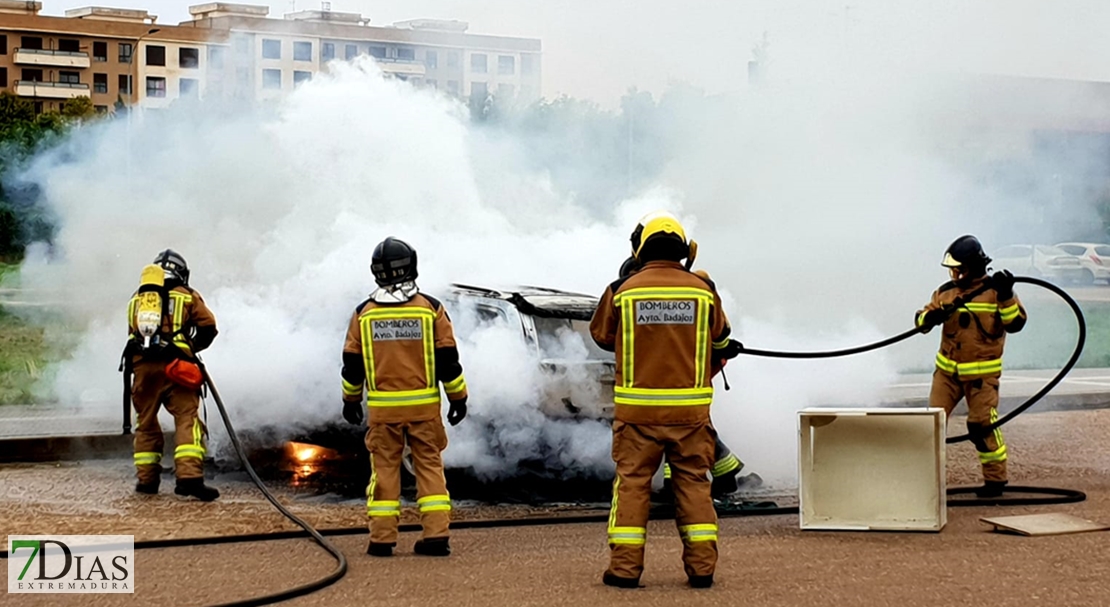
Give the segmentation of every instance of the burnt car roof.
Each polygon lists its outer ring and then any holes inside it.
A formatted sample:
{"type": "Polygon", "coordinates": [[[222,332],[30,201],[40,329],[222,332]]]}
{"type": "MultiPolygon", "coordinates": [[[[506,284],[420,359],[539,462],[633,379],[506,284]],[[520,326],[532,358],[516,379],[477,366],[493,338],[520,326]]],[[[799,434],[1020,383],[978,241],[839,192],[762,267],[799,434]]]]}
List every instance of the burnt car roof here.
{"type": "Polygon", "coordinates": [[[515,306],[521,313],[533,316],[548,318],[557,318],[590,321],[599,299],[591,295],[542,287],[527,286],[499,289],[459,284],[451,284],[452,293],[505,300],[515,306]]]}

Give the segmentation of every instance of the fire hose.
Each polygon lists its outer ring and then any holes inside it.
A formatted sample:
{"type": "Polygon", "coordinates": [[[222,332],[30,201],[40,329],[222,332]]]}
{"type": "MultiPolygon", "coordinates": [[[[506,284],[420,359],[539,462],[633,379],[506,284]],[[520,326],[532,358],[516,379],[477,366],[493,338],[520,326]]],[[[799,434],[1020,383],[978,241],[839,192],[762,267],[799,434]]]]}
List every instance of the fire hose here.
{"type": "MultiPolygon", "coordinates": [[[[978,430],[984,434],[989,434],[1027,410],[1038,402],[1060,383],[1076,364],[1084,349],[1087,332],[1085,318],[1079,305],[1065,290],[1049,282],[1034,277],[1016,276],[1013,282],[1034,285],[1045,289],[1060,297],[1069,307],[1077,320],[1078,333],[1075,347],[1070,357],[1060,371],[1037,392],[1004,416],[978,430]]],[[[928,327],[917,327],[876,342],[860,346],[837,350],[810,352],[789,352],[743,348],[740,353],[752,356],[789,359],[819,359],[841,357],[868,352],[887,347],[928,331],[928,327]]],[[[1078,500],[1072,499],[1081,492],[1045,487],[1013,487],[1006,488],[1009,492],[1040,493],[1061,497],[1033,498],[983,498],[976,500],[958,500],[969,505],[1018,505],[1063,503],[1085,499],[1085,494],[1078,500]]],[[[965,303],[992,287],[989,282],[954,302],[949,308],[953,312],[965,303]]],[[[946,438],[946,443],[951,444],[973,440],[972,434],[968,433],[946,438]]],[[[971,493],[973,488],[952,488],[948,490],[949,495],[971,493]]]]}

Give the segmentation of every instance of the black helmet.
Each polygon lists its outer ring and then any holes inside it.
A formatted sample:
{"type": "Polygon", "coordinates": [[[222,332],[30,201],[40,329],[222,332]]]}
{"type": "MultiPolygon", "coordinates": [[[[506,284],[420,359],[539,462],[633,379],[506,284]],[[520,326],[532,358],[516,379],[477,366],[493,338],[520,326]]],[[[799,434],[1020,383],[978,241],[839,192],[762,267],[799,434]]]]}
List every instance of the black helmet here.
{"type": "Polygon", "coordinates": [[[619,273],[619,278],[625,278],[638,270],[640,265],[634,257],[628,257],[623,263],[620,268],[619,273]]]}
{"type": "Polygon", "coordinates": [[[166,249],[157,255],[153,263],[161,267],[171,275],[184,284],[188,284],[190,273],[185,259],[178,253],[171,249],[166,249]]]}
{"type": "Polygon", "coordinates": [[[946,251],[942,266],[950,268],[957,268],[967,273],[977,275],[985,272],[988,265],[992,260],[985,252],[978,239],[971,235],[964,235],[954,241],[946,251]]]}
{"type": "Polygon", "coordinates": [[[417,279],[417,255],[415,250],[405,242],[393,237],[388,237],[377,245],[373,252],[372,257],[371,269],[377,284],[382,287],[390,286],[417,279]]]}

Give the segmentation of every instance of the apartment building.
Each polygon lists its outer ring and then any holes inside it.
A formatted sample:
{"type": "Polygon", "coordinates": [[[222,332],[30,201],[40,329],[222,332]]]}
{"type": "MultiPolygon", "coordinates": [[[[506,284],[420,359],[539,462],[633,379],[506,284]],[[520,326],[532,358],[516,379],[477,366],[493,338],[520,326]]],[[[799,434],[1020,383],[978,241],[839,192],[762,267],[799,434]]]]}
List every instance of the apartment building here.
{"type": "Polygon", "coordinates": [[[155,19],[144,10],[116,9],[93,7],[69,10],[64,17],[40,16],[41,3],[16,0],[0,0],[0,89],[32,100],[39,111],[60,109],[61,104],[74,97],[88,96],[99,111],[109,111],[117,102],[127,105],[146,99],[151,107],[161,107],[180,96],[200,96],[204,90],[203,61],[205,48],[220,41],[221,32],[202,32],[192,27],[154,25],[155,19]]]}
{"type": "Polygon", "coordinates": [[[0,88],[32,100],[39,111],[57,110],[66,99],[89,95],[98,111],[109,111],[117,104],[164,108],[179,100],[226,97],[262,101],[281,96],[325,70],[330,62],[350,60],[362,55],[371,55],[387,75],[463,98],[484,101],[491,95],[530,103],[541,95],[540,40],[471,34],[465,22],[422,19],[375,27],[359,14],[322,10],[302,11],[271,19],[268,6],[214,3],[190,6],[191,20],[175,25],[160,24],[146,10],[90,7],[67,10],[64,17],[40,15],[40,1],[0,0],[0,88]]]}

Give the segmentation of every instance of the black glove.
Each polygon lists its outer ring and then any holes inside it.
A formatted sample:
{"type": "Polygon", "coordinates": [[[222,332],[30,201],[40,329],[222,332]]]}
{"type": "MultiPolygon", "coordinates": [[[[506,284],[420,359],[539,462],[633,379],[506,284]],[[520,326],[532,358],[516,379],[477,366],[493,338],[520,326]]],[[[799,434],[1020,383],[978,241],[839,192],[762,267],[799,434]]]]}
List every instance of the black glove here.
{"type": "Polygon", "coordinates": [[[1007,301],[1013,297],[1013,287],[1015,280],[1013,275],[1007,270],[1003,270],[995,273],[992,277],[992,288],[996,291],[997,299],[999,303],[1007,301]]]}
{"type": "Polygon", "coordinates": [[[742,343],[734,339],[729,339],[725,347],[714,350],[714,354],[718,359],[731,360],[740,354],[744,350],[742,343]]]}
{"type": "Polygon", "coordinates": [[[349,401],[343,401],[343,418],[349,423],[353,425],[361,425],[363,418],[363,409],[361,403],[349,401]]]}
{"type": "Polygon", "coordinates": [[[951,314],[952,310],[946,307],[930,310],[926,312],[922,320],[922,326],[926,331],[930,330],[934,327],[943,324],[951,314]]]}
{"type": "Polygon", "coordinates": [[[467,414],[467,401],[466,397],[461,399],[448,402],[450,406],[448,412],[447,419],[451,426],[455,426],[465,418],[467,414]]]}

